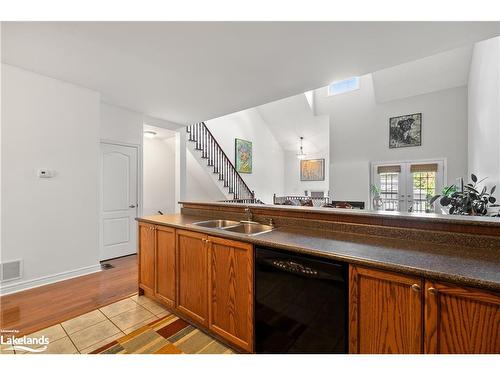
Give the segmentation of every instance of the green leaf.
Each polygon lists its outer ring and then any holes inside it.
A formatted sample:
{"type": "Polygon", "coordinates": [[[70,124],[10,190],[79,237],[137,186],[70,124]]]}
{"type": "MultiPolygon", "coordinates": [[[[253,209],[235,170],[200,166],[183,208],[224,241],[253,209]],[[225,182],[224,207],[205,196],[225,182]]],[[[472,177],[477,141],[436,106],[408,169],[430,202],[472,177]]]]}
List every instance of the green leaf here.
{"type": "Polygon", "coordinates": [[[453,193],[457,191],[458,191],[458,189],[456,185],[452,184],[452,185],[444,187],[442,191],[442,195],[444,195],[448,196],[453,193]]]}

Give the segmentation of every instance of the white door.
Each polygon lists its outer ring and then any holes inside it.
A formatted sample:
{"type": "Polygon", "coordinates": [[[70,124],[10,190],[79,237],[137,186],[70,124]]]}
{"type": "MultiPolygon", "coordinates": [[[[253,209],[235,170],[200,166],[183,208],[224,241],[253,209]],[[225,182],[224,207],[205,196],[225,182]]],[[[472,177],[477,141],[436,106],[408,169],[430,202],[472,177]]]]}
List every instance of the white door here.
{"type": "Polygon", "coordinates": [[[372,164],[372,182],[379,190],[382,201],[382,206],[380,210],[406,212],[416,212],[423,213],[435,211],[436,207],[431,207],[428,200],[433,196],[440,193],[444,185],[444,160],[425,161],[410,161],[391,163],[376,163],[372,164]]]}
{"type": "Polygon", "coordinates": [[[137,180],[138,163],[137,148],[113,144],[101,143],[101,201],[100,224],[100,259],[104,260],[132,254],[137,252],[137,228],[135,219],[137,215],[138,197],[137,180]]]}

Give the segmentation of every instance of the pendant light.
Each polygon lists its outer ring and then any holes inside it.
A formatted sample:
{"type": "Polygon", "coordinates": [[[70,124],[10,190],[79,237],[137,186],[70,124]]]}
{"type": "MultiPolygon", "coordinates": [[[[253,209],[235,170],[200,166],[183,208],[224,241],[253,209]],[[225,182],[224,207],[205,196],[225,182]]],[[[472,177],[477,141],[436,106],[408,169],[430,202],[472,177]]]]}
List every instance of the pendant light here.
{"type": "Polygon", "coordinates": [[[303,160],[306,156],[306,155],[303,150],[303,138],[301,135],[300,140],[300,147],[299,151],[296,155],[299,160],[303,160]]]}

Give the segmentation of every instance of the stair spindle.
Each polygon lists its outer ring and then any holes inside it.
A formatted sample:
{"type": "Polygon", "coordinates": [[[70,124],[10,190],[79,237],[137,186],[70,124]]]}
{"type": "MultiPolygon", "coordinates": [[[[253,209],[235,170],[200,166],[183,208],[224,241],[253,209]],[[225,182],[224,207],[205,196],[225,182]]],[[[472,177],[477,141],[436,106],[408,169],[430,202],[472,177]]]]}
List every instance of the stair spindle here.
{"type": "Polygon", "coordinates": [[[218,179],[223,182],[224,187],[228,189],[230,194],[232,194],[235,200],[245,202],[250,201],[250,203],[255,201],[255,193],[249,189],[241,176],[236,170],[234,166],[222,149],[210,131],[203,122],[187,125],[186,130],[189,135],[188,140],[195,143],[195,148],[201,151],[201,157],[207,159],[207,165],[213,168],[213,173],[218,174],[218,179]]]}

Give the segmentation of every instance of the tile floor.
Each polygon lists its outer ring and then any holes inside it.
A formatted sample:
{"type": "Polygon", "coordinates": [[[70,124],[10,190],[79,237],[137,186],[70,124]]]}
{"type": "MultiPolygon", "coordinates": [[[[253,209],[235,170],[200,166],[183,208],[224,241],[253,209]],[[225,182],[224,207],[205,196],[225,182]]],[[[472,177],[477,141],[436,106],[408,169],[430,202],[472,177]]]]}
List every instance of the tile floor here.
{"type": "MultiPolygon", "coordinates": [[[[146,297],[136,295],[125,299],[58,324],[34,333],[27,336],[38,337],[45,335],[50,341],[47,350],[42,353],[74,354],[79,353],[88,353],[105,345],[143,326],[148,323],[171,314],[170,312],[154,301],[146,297]]],[[[2,346],[1,351],[6,354],[10,352],[2,346]]],[[[26,354],[22,351],[18,351],[14,354],[26,354]]]]}

